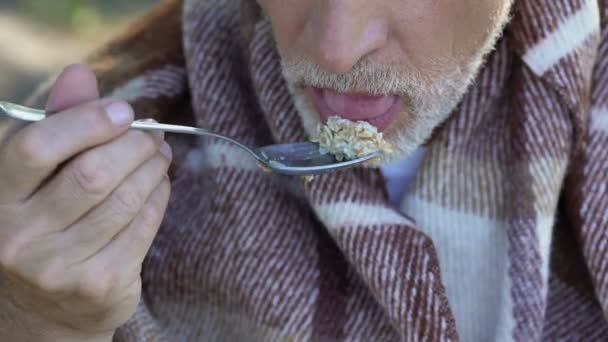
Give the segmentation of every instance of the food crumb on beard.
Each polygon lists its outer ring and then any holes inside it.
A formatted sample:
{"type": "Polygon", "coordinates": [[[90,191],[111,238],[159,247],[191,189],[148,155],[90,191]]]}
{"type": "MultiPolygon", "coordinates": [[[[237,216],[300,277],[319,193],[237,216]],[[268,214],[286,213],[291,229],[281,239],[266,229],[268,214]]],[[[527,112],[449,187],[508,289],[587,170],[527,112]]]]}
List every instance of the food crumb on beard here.
{"type": "MultiPolygon", "coordinates": [[[[333,116],[328,119],[327,124],[318,126],[318,137],[312,142],[319,142],[321,153],[330,153],[334,155],[338,161],[356,159],[379,151],[383,156],[393,153],[393,149],[390,143],[386,142],[382,133],[378,131],[376,127],[364,121],[353,122],[337,116],[333,116]]],[[[377,157],[365,163],[366,166],[378,166],[382,157],[377,157]]]]}
{"type": "MultiPolygon", "coordinates": [[[[265,165],[259,161],[256,161],[257,166],[264,172],[266,173],[270,173],[273,171],[265,165]]],[[[314,177],[313,175],[305,175],[300,177],[307,183],[309,183],[313,181],[314,177]]],[[[284,166],[284,165],[278,162],[271,160],[269,163],[274,166],[284,166]]]]}
{"type": "Polygon", "coordinates": [[[271,173],[273,170],[270,168],[281,168],[285,167],[285,165],[275,160],[268,160],[268,165],[266,165],[263,163],[259,161],[256,161],[257,166],[265,172],[267,173],[271,173]]]}
{"type": "Polygon", "coordinates": [[[304,175],[306,176],[302,176],[302,180],[303,179],[305,183],[309,183],[313,181],[314,180],[314,176],[312,175],[304,175]]]}

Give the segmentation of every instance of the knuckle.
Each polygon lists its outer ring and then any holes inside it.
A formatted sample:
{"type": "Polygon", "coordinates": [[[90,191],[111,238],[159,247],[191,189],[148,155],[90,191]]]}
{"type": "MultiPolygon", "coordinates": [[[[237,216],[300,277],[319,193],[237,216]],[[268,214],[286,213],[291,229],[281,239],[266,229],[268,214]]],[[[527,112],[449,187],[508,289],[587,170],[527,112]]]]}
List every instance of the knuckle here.
{"type": "Polygon", "coordinates": [[[87,194],[97,195],[105,193],[110,185],[111,178],[108,169],[99,157],[94,154],[90,154],[84,156],[75,163],[73,179],[80,190],[87,194]]]}
{"type": "Polygon", "coordinates": [[[142,292],[142,288],[143,288],[141,277],[138,276],[136,280],[131,284],[127,290],[126,296],[134,298],[139,298],[142,292]]]}
{"type": "Polygon", "coordinates": [[[13,233],[9,236],[3,237],[0,242],[0,266],[3,271],[18,275],[21,262],[24,256],[24,253],[28,250],[27,243],[30,237],[26,228],[23,228],[13,233]]]}
{"type": "Polygon", "coordinates": [[[110,272],[106,272],[101,274],[92,272],[83,278],[79,285],[77,290],[78,296],[87,302],[97,306],[105,307],[111,302],[110,297],[116,282],[114,275],[110,272]]]}
{"type": "Polygon", "coordinates": [[[171,165],[172,161],[172,160],[163,156],[162,161],[162,170],[166,175],[171,165]]]}
{"type": "Polygon", "coordinates": [[[105,109],[100,102],[91,107],[90,115],[86,115],[84,118],[86,121],[87,126],[103,132],[109,130],[111,126],[110,125],[109,120],[107,116],[105,109]]]}
{"type": "Polygon", "coordinates": [[[16,138],[15,145],[15,151],[16,155],[26,168],[33,169],[38,169],[45,168],[48,163],[48,158],[44,148],[46,143],[45,140],[39,130],[32,128],[25,128],[23,134],[16,138]]]}
{"type": "Polygon", "coordinates": [[[141,218],[142,224],[146,227],[154,227],[160,224],[164,214],[161,209],[153,206],[147,206],[143,208],[141,214],[141,218]]]}
{"type": "Polygon", "coordinates": [[[171,182],[168,176],[164,177],[159,186],[160,195],[167,199],[169,198],[171,194],[172,188],[171,182]]]}
{"type": "Polygon", "coordinates": [[[156,151],[157,147],[157,143],[152,134],[148,132],[138,131],[136,131],[132,133],[135,134],[135,139],[138,147],[145,151],[149,154],[151,154],[156,151]]]}
{"type": "Polygon", "coordinates": [[[143,200],[141,195],[135,188],[131,186],[123,185],[115,191],[114,198],[119,211],[126,214],[130,216],[135,216],[140,210],[143,204],[143,200]]]}
{"type": "Polygon", "coordinates": [[[148,157],[153,155],[157,149],[157,143],[152,135],[148,132],[143,131],[139,130],[130,130],[125,136],[124,143],[128,146],[125,152],[133,155],[142,156],[148,157]]]}
{"type": "Polygon", "coordinates": [[[59,257],[54,257],[47,261],[40,269],[34,277],[34,285],[43,292],[49,294],[55,294],[64,291],[63,284],[63,279],[65,279],[65,275],[67,264],[59,257]]]}
{"type": "Polygon", "coordinates": [[[0,266],[4,272],[15,273],[18,269],[19,259],[21,252],[21,245],[14,239],[10,239],[3,242],[0,246],[0,266]]]}
{"type": "Polygon", "coordinates": [[[140,278],[134,282],[126,289],[124,293],[121,293],[122,296],[121,301],[121,307],[122,309],[118,317],[119,321],[125,321],[135,313],[141,298],[142,288],[142,283],[140,278]]]}

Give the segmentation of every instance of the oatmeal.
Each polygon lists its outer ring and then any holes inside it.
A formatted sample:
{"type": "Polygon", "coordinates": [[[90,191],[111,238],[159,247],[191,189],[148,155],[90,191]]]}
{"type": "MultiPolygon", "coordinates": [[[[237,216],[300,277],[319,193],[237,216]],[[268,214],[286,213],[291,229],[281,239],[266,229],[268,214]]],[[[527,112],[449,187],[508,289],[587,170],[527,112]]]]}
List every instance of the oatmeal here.
{"type": "MultiPolygon", "coordinates": [[[[375,126],[363,121],[354,122],[335,116],[331,116],[328,120],[326,125],[320,125],[318,129],[318,138],[315,140],[320,144],[321,152],[334,154],[338,161],[355,159],[361,157],[380,151],[382,155],[387,155],[393,152],[392,146],[384,140],[383,133],[379,132],[375,126]]],[[[368,163],[376,165],[379,159],[377,158],[368,163]]]]}

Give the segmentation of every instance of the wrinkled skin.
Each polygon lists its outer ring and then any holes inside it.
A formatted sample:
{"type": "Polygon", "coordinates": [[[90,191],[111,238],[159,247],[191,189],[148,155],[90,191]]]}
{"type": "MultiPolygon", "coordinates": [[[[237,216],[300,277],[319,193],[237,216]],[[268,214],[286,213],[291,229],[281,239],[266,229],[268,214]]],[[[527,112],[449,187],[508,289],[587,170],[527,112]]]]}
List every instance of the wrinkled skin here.
{"type": "Polygon", "coordinates": [[[431,130],[447,117],[460,100],[482,64],[483,58],[494,46],[508,20],[512,0],[437,0],[429,1],[407,0],[258,0],[272,25],[277,45],[282,57],[286,76],[307,131],[313,136],[317,124],[333,114],[350,119],[364,119],[379,127],[402,154],[409,153],[429,136],[431,130]],[[392,115],[380,116],[391,102],[392,95],[398,103],[392,115]],[[381,97],[368,98],[371,94],[385,96],[381,97]]]}

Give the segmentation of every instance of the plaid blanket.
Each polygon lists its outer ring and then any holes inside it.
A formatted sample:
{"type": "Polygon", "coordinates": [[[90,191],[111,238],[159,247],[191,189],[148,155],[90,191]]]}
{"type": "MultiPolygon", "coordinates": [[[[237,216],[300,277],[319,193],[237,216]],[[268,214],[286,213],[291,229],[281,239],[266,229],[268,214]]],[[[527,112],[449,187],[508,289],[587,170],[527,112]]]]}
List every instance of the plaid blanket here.
{"type": "MultiPolygon", "coordinates": [[[[605,25],[608,0],[515,0],[513,19],[461,104],[430,138],[419,170],[399,209],[389,205],[381,172],[371,169],[353,169],[319,177],[308,183],[297,178],[265,174],[239,150],[222,142],[170,136],[177,157],[171,172],[173,195],[165,221],[143,267],[144,296],[134,317],[116,333],[115,341],[514,341],[608,341],[608,326],[604,316],[608,308],[608,30],[605,25]]],[[[90,58],[88,63],[97,71],[104,95],[131,101],[140,116],[208,128],[254,146],[307,140],[283,78],[270,27],[252,0],[167,0],[124,33],[90,58]]]]}

